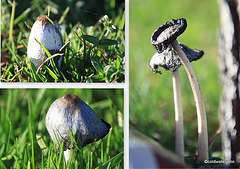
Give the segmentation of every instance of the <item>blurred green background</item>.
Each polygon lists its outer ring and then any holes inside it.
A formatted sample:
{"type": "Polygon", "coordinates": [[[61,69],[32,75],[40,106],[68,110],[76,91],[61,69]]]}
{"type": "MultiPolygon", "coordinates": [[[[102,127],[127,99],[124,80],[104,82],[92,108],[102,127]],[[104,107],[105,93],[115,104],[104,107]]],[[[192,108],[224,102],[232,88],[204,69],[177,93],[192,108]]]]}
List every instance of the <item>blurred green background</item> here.
{"type": "MultiPolygon", "coordinates": [[[[123,152],[124,147],[123,126],[124,117],[123,114],[123,107],[124,103],[123,96],[123,89],[0,89],[0,136],[0,168],[28,168],[25,166],[40,168],[57,168],[58,164],[62,169],[63,161],[58,163],[58,157],[55,148],[55,146],[50,137],[45,126],[45,120],[46,114],[51,104],[57,99],[66,94],[75,94],[92,108],[100,118],[108,122],[112,127],[111,132],[103,139],[95,143],[90,144],[81,149],[81,153],[76,153],[74,164],[75,168],[87,168],[90,164],[90,155],[92,155],[92,169],[112,158],[118,154],[123,152]],[[39,141],[40,139],[46,146],[44,150],[39,141]],[[110,141],[108,146],[108,141],[110,141]]],[[[123,168],[123,158],[117,163],[119,163],[115,168],[123,168]]]]}
{"type": "MultiPolygon", "coordinates": [[[[83,24],[81,25],[86,26],[94,25],[99,19],[105,15],[107,15],[111,18],[114,18],[123,12],[125,8],[124,0],[53,0],[55,1],[47,0],[16,0],[16,5],[17,5],[15,14],[15,18],[20,17],[19,19],[24,19],[28,25],[32,26],[34,21],[41,15],[46,15],[49,7],[51,11],[51,16],[57,20],[62,16],[67,7],[69,7],[68,13],[62,24],[62,25],[70,24],[74,25],[77,23],[83,24]]],[[[9,13],[8,10],[11,10],[10,5],[6,0],[2,0],[2,14],[3,20],[10,20],[10,15],[4,15],[9,13]]],[[[1,25],[2,31],[8,25],[1,25]]],[[[16,27],[20,26],[26,26],[24,25],[17,25],[15,22],[16,27]]]]}
{"type": "MultiPolygon", "coordinates": [[[[205,103],[208,123],[209,141],[219,126],[218,111],[221,89],[218,67],[218,46],[219,14],[217,1],[213,0],[130,0],[129,5],[130,14],[129,15],[129,30],[130,78],[130,124],[137,129],[149,136],[156,139],[160,143],[174,152],[175,146],[175,135],[174,108],[172,82],[172,73],[161,69],[162,75],[151,72],[148,65],[151,58],[156,52],[150,42],[153,31],[161,25],[172,19],[184,18],[187,20],[188,26],[184,33],[178,38],[178,42],[188,45],[189,47],[203,50],[205,53],[202,59],[196,62],[191,63],[199,81],[205,103]]],[[[197,145],[197,120],[195,104],[190,85],[185,71],[182,66],[179,70],[180,74],[182,91],[185,132],[185,155],[194,155],[197,145]]],[[[221,150],[220,138],[218,138],[213,146],[211,150],[214,156],[221,156],[220,152],[221,150]]]]}

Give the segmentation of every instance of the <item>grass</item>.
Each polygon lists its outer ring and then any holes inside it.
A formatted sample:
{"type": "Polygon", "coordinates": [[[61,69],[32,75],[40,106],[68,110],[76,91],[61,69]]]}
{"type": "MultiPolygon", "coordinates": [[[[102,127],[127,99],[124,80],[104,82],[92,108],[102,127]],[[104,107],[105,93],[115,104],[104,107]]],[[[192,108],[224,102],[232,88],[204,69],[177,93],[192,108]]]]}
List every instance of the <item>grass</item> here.
{"type": "Polygon", "coordinates": [[[1,81],[4,82],[91,82],[100,82],[112,83],[116,82],[120,83],[125,81],[125,35],[124,31],[125,23],[125,18],[124,5],[119,5],[121,1],[110,0],[113,6],[106,6],[107,1],[98,7],[101,8],[104,6],[104,11],[109,14],[99,14],[95,13],[89,9],[89,12],[78,7],[78,11],[89,13],[88,19],[91,21],[82,24],[80,19],[77,22],[72,12],[74,3],[69,1],[62,5],[50,1],[48,2],[35,0],[30,2],[26,8],[18,2],[13,1],[11,4],[10,1],[2,0],[1,21],[1,35],[2,39],[1,48],[2,57],[1,58],[1,81]],[[41,16],[49,14],[57,19],[61,25],[65,49],[60,52],[64,54],[62,65],[60,68],[55,65],[53,59],[44,64],[41,71],[37,72],[37,68],[33,66],[27,57],[27,45],[31,27],[36,19],[41,16]],[[116,12],[114,14],[108,13],[110,9],[116,12]],[[91,25],[87,25],[92,22],[95,21],[95,23],[91,25]],[[63,6],[65,10],[61,10],[63,6]],[[17,12],[22,10],[22,13],[17,12]],[[98,19],[96,21],[96,14],[98,19]],[[35,4],[41,4],[38,6],[35,4]]]}
{"type": "Polygon", "coordinates": [[[123,168],[123,151],[124,147],[123,140],[123,89],[117,89],[51,89],[2,89],[0,92],[0,120],[1,124],[0,133],[0,168],[68,168],[66,167],[83,169],[100,168],[123,168]],[[58,155],[54,144],[50,138],[45,126],[45,117],[48,110],[53,101],[62,96],[69,93],[77,95],[94,109],[98,116],[111,124],[112,129],[105,138],[95,143],[92,143],[79,150],[75,149],[76,152],[73,159],[68,166],[64,166],[63,163],[64,158],[62,152],[58,155]]]}
{"type": "MultiPolygon", "coordinates": [[[[203,50],[205,53],[201,60],[191,63],[199,81],[205,102],[208,124],[209,139],[210,141],[219,126],[218,112],[221,90],[218,67],[218,36],[219,22],[218,5],[215,0],[205,0],[201,1],[193,0],[182,0],[178,1],[174,0],[131,0],[129,6],[130,13],[129,14],[129,47],[130,67],[129,74],[130,84],[129,88],[130,92],[129,104],[130,110],[130,124],[145,134],[155,139],[165,147],[173,151],[175,148],[175,135],[174,108],[172,82],[172,73],[161,69],[162,74],[153,74],[148,65],[151,58],[156,52],[150,42],[151,36],[154,30],[171,19],[186,18],[188,25],[187,30],[178,38],[178,42],[188,45],[189,47],[203,50]]],[[[197,123],[196,110],[193,95],[191,89],[185,70],[182,66],[179,70],[180,74],[183,101],[183,105],[185,141],[185,156],[195,157],[195,153],[197,146],[197,123]]],[[[222,158],[221,149],[220,137],[218,137],[210,151],[210,157],[218,157],[222,158]]]]}

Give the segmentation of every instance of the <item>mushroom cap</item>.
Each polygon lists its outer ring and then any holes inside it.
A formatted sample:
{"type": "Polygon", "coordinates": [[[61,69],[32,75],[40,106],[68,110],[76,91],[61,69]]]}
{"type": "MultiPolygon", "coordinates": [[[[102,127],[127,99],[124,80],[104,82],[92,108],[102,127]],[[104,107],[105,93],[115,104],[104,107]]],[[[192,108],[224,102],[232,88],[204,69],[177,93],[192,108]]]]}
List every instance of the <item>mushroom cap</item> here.
{"type": "Polygon", "coordinates": [[[107,135],[111,127],[110,124],[99,118],[95,112],[84,102],[77,96],[72,94],[67,94],[54,101],[47,112],[45,124],[48,131],[52,139],[56,146],[57,151],[59,152],[59,148],[58,141],[63,142],[64,146],[63,150],[74,148],[75,144],[77,144],[80,149],[90,143],[95,142],[107,135]],[[73,144],[71,148],[71,131],[76,141],[76,143],[73,140],[73,144]]]}
{"type": "Polygon", "coordinates": [[[53,21],[54,25],[49,21],[45,15],[37,19],[33,25],[32,29],[31,30],[28,43],[27,56],[30,60],[35,66],[37,69],[41,64],[47,57],[43,48],[38,43],[35,39],[37,39],[47,50],[52,51],[60,50],[63,44],[63,42],[61,33],[61,29],[58,23],[54,18],[50,17],[49,18],[53,21]]]}
{"type": "Polygon", "coordinates": [[[159,53],[163,52],[173,41],[177,39],[178,36],[182,34],[185,30],[187,26],[187,23],[185,19],[183,18],[182,18],[175,20],[173,19],[157,28],[153,33],[151,39],[151,43],[154,47],[159,53]]]}
{"type": "MultiPolygon", "coordinates": [[[[149,66],[151,70],[155,73],[160,73],[160,71],[158,71],[158,66],[162,67],[166,70],[174,71],[179,68],[182,64],[176,52],[170,44],[164,51],[160,53],[156,52],[150,61],[149,66]]],[[[187,57],[190,62],[195,61],[201,58],[204,54],[204,53],[202,50],[192,49],[183,44],[180,44],[181,49],[183,50],[187,57]]]]}

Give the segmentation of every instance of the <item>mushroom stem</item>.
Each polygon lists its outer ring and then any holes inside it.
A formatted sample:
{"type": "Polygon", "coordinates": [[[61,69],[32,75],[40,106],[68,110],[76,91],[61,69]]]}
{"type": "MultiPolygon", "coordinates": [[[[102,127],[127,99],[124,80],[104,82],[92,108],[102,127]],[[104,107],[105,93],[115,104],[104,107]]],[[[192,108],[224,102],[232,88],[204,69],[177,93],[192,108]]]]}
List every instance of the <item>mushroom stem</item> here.
{"type": "Polygon", "coordinates": [[[183,115],[182,100],[181,91],[180,78],[178,69],[176,69],[176,70],[172,72],[173,86],[174,97],[175,113],[175,131],[176,135],[175,140],[175,150],[177,155],[178,155],[182,162],[184,162],[184,134],[183,119],[183,115]]]}
{"type": "Polygon", "coordinates": [[[64,151],[63,150],[65,160],[65,164],[69,163],[67,162],[70,161],[72,155],[73,157],[74,155],[74,150],[68,149],[64,151]]]}
{"type": "Polygon", "coordinates": [[[196,75],[190,63],[185,54],[180,47],[180,46],[176,39],[175,41],[173,41],[171,45],[172,45],[174,49],[177,53],[180,59],[186,70],[190,83],[192,88],[195,101],[196,105],[198,122],[198,158],[201,163],[205,162],[204,161],[204,160],[208,160],[208,141],[207,122],[205,108],[203,99],[199,83],[198,82],[196,75]]]}

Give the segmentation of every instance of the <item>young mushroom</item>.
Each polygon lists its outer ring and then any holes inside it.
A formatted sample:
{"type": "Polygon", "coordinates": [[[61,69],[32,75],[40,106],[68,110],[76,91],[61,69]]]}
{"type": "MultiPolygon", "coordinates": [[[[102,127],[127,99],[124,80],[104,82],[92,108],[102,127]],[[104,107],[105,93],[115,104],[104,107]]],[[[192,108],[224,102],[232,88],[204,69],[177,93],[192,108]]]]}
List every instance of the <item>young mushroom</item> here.
{"type": "Polygon", "coordinates": [[[185,68],[192,88],[195,101],[196,105],[198,122],[198,158],[200,162],[200,163],[204,163],[204,160],[208,160],[208,139],[207,124],[205,108],[203,99],[199,84],[197,78],[191,65],[185,53],[184,53],[176,39],[182,33],[183,33],[187,26],[187,21],[183,18],[175,20],[173,19],[166,23],[161,26],[154,31],[151,40],[151,42],[154,47],[158,52],[158,53],[162,53],[170,44],[176,52],[178,56],[185,68]]]}
{"type": "Polygon", "coordinates": [[[56,146],[58,153],[60,152],[60,147],[59,143],[63,143],[63,149],[66,163],[69,161],[72,155],[70,150],[75,148],[75,143],[80,149],[90,143],[95,142],[105,137],[108,133],[111,127],[110,124],[99,118],[97,114],[84,102],[77,96],[72,94],[66,94],[53,102],[48,111],[46,117],[46,127],[52,139],[56,146]],[[71,134],[75,138],[71,138],[71,134]]]}
{"type": "MultiPolygon", "coordinates": [[[[29,38],[27,52],[27,56],[30,60],[35,66],[37,69],[47,58],[46,54],[44,50],[38,42],[39,42],[51,53],[53,53],[59,50],[60,50],[63,45],[63,41],[61,31],[61,29],[58,23],[54,18],[45,16],[42,16],[36,20],[31,30],[29,38]],[[50,22],[51,19],[53,23],[50,22]]],[[[62,57],[59,60],[58,65],[60,68],[62,57]]]]}
{"type": "MultiPolygon", "coordinates": [[[[172,72],[173,86],[174,95],[175,115],[175,131],[176,135],[175,140],[175,152],[184,163],[184,134],[183,119],[182,100],[181,91],[180,78],[178,69],[182,64],[177,54],[174,50],[170,44],[165,50],[160,53],[156,52],[152,58],[149,65],[151,70],[155,73],[158,73],[158,66],[162,67],[166,70],[170,70],[172,72]]],[[[180,45],[182,49],[186,54],[190,62],[193,61],[200,59],[203,56],[204,52],[200,50],[192,49],[183,44],[180,44],[180,45]]]]}

